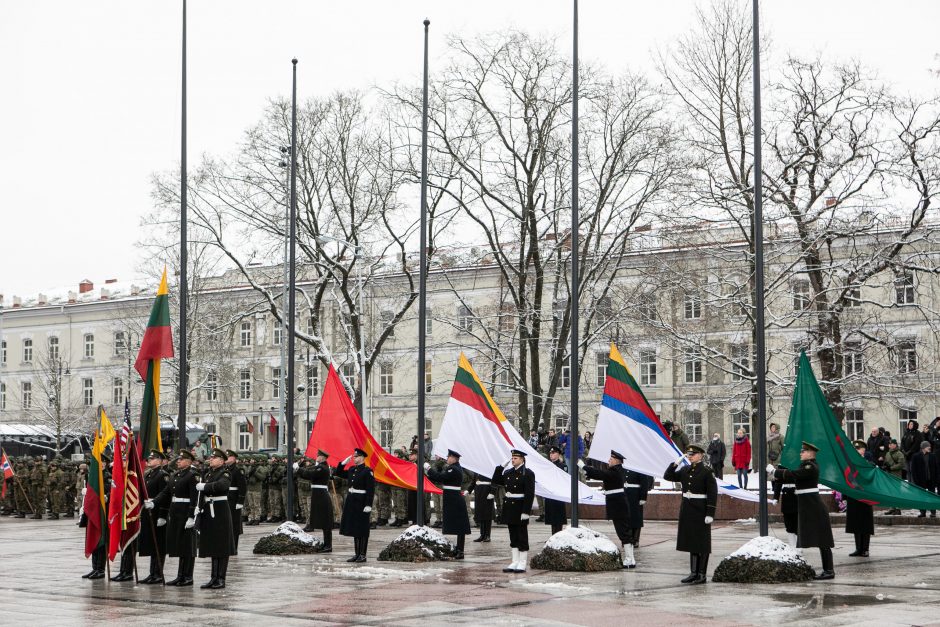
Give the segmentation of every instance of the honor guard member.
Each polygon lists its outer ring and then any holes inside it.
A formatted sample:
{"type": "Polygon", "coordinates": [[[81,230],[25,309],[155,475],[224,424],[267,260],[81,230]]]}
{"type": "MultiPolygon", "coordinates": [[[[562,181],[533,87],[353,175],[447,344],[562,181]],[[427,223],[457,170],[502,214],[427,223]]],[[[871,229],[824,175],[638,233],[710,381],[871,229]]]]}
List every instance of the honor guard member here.
{"type": "MultiPolygon", "coordinates": [[[[564,526],[568,522],[566,512],[565,503],[557,500],[545,498],[543,511],[544,523],[551,526],[552,535],[561,531],[564,526]]],[[[549,451],[549,460],[557,467],[566,473],[568,472],[567,465],[563,456],[563,451],[556,446],[552,446],[549,451]]]]}
{"type": "MultiPolygon", "coordinates": [[[[819,494],[819,468],[815,458],[818,448],[810,443],[803,441],[798,468],[793,471],[782,467],[773,469],[775,479],[794,484],[798,503],[798,546],[802,548],[819,547],[823,571],[814,577],[818,580],[834,579],[832,549],[834,544],[828,511],[823,503],[819,494]]],[[[767,466],[768,473],[772,470],[772,466],[767,466]]]]}
{"type": "Polygon", "coordinates": [[[679,460],[669,465],[662,476],[665,480],[680,483],[683,495],[680,508],[678,525],[677,550],[690,553],[690,574],[680,582],[698,584],[707,582],[707,568],[709,556],[711,552],[711,525],[713,521],[717,502],[717,485],[711,466],[702,462],[705,455],[705,449],[697,444],[691,444],[687,447],[685,457],[690,464],[677,467],[679,460]]]}
{"type": "MultiPolygon", "coordinates": [[[[141,523],[138,538],[138,550],[141,557],[149,556],[150,560],[149,575],[138,583],[145,584],[157,584],[164,583],[163,570],[163,564],[166,553],[166,530],[168,511],[166,507],[147,509],[146,504],[141,513],[141,523]]],[[[167,455],[156,449],[152,449],[147,460],[147,468],[144,473],[144,479],[148,495],[157,495],[163,492],[169,480],[169,476],[163,466],[167,455]]]]}
{"type": "MultiPolygon", "coordinates": [[[[874,534],[874,522],[872,505],[855,499],[847,495],[843,495],[846,501],[846,519],[845,532],[854,534],[855,546],[855,551],[848,555],[854,557],[869,557],[870,537],[874,534]]],[[[853,443],[859,455],[864,457],[867,447],[867,441],[857,440],[853,443]]]]}
{"type": "Polygon", "coordinates": [[[318,450],[315,463],[302,466],[295,462],[294,466],[297,476],[310,481],[310,505],[307,530],[322,529],[324,546],[320,553],[328,553],[332,551],[332,530],[334,522],[333,502],[329,490],[329,484],[331,477],[331,469],[327,462],[328,454],[322,450],[318,450]]]}
{"type": "MultiPolygon", "coordinates": [[[[423,509],[425,521],[417,521],[417,490],[409,490],[407,498],[407,515],[408,519],[412,524],[416,524],[420,526],[426,526],[430,521],[430,494],[424,490],[423,509]]],[[[417,450],[413,449],[409,452],[408,461],[417,466],[417,450]]]]}
{"type": "Polygon", "coordinates": [[[636,565],[633,554],[633,535],[629,525],[630,510],[625,492],[626,474],[622,464],[624,459],[623,455],[611,449],[607,469],[600,469],[585,465],[584,470],[588,478],[603,481],[603,491],[606,502],[606,518],[612,521],[617,536],[623,546],[624,552],[622,563],[623,568],[629,568],[636,565]]]}
{"type": "MultiPolygon", "coordinates": [[[[92,570],[81,577],[88,579],[101,579],[105,577],[105,571],[107,560],[108,534],[108,517],[106,513],[101,518],[100,522],[101,528],[101,541],[93,551],[91,555],[92,565],[92,570]]],[[[104,511],[108,513],[108,505],[111,481],[110,454],[103,452],[101,456],[103,484],[100,488],[104,493],[104,511]]],[[[86,528],[86,537],[90,530],[86,515],[82,513],[79,523],[79,527],[86,528]]],[[[83,496],[87,490],[87,486],[83,491],[83,496]]]]}
{"type": "Polygon", "coordinates": [[[346,562],[365,562],[370,530],[370,517],[374,496],[375,481],[372,470],[364,464],[367,454],[363,449],[356,448],[351,456],[342,461],[335,469],[336,475],[347,480],[348,484],[347,494],[343,507],[340,529],[341,535],[354,537],[355,555],[346,562]],[[354,465],[347,470],[343,468],[352,458],[354,465]]]}
{"type": "Polygon", "coordinates": [[[458,560],[464,559],[465,537],[471,530],[465,502],[462,495],[463,470],[459,462],[460,456],[458,452],[448,449],[448,453],[445,467],[440,470],[431,467],[430,463],[425,462],[424,467],[428,477],[432,481],[440,484],[443,490],[442,507],[442,533],[447,534],[456,534],[457,538],[454,558],[458,560]]]}
{"type": "Polygon", "coordinates": [[[214,448],[208,460],[208,469],[204,471],[202,479],[195,487],[200,494],[200,507],[197,513],[199,517],[199,558],[211,558],[211,580],[199,587],[203,589],[224,589],[229,557],[235,554],[235,545],[231,512],[228,502],[233,479],[231,471],[225,464],[227,457],[226,451],[214,448]]]}
{"type": "Polygon", "coordinates": [[[525,466],[526,453],[514,448],[511,452],[511,460],[502,466],[497,466],[491,481],[496,485],[502,485],[505,489],[502,517],[502,521],[508,528],[512,553],[512,561],[502,572],[522,573],[526,571],[529,546],[528,539],[528,522],[535,495],[535,473],[525,466]]]}
{"type": "MultiPolygon", "coordinates": [[[[780,501],[780,507],[784,520],[785,529],[788,535],[788,543],[797,553],[802,554],[798,541],[798,501],[795,491],[796,487],[793,482],[786,482],[781,479],[773,479],[772,484],[773,494],[773,499],[780,501]]],[[[768,469],[770,477],[773,478],[776,468],[769,464],[768,469]]]]}
{"type": "Polygon", "coordinates": [[[168,521],[166,527],[166,547],[168,556],[180,558],[177,578],[166,583],[167,586],[192,586],[196,552],[195,514],[196,510],[198,476],[192,467],[195,458],[191,451],[182,449],[176,461],[177,470],[171,475],[163,491],[145,502],[145,508],[152,510],[157,508],[168,509],[168,521]]]}
{"type": "Polygon", "coordinates": [[[238,463],[238,454],[233,450],[225,450],[226,457],[225,464],[231,475],[231,484],[229,488],[228,501],[231,516],[234,546],[234,551],[233,555],[237,555],[239,538],[243,531],[242,513],[247,495],[247,478],[242,468],[238,463]]]}
{"type": "Polygon", "coordinates": [[[495,497],[490,478],[479,475],[475,475],[472,487],[474,495],[474,519],[480,530],[480,536],[473,541],[476,542],[491,542],[491,529],[495,511],[494,504],[495,497]]]}
{"type": "MultiPolygon", "coordinates": [[[[644,523],[644,508],[649,490],[653,484],[653,477],[625,468],[625,479],[624,488],[629,509],[628,526],[632,540],[633,551],[639,547],[640,534],[644,523]]],[[[635,556],[631,550],[629,569],[636,567],[635,556]]]]}

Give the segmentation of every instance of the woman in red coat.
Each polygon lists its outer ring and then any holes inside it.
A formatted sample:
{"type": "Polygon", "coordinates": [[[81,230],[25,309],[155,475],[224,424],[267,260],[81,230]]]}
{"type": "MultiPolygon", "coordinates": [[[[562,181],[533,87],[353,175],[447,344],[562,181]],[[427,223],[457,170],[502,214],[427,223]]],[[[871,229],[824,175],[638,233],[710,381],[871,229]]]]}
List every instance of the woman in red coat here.
{"type": "Polygon", "coordinates": [[[732,465],[736,469],[737,475],[738,486],[744,489],[747,489],[748,477],[751,461],[751,444],[743,428],[739,428],[736,435],[733,446],[732,459],[732,465]]]}

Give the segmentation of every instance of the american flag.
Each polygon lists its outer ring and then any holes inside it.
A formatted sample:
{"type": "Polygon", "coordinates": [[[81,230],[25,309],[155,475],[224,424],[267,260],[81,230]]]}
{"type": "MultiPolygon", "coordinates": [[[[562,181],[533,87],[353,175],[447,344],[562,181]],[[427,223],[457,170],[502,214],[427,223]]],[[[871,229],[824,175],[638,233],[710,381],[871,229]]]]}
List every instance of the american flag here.
{"type": "Polygon", "coordinates": [[[129,400],[125,399],[124,412],[124,419],[121,431],[119,437],[122,454],[123,459],[126,461],[127,457],[128,448],[127,444],[129,439],[133,434],[133,430],[130,419],[130,411],[129,400]]]}

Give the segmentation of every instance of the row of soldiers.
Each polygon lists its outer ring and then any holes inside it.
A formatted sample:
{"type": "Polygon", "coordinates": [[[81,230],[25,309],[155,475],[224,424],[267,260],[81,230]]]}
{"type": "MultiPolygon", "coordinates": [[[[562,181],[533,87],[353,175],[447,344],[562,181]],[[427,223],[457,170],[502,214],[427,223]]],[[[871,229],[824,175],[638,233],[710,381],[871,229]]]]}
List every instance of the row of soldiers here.
{"type": "Polygon", "coordinates": [[[41,456],[34,457],[23,456],[10,459],[15,475],[6,480],[5,496],[0,501],[0,515],[19,518],[44,519],[74,518],[76,509],[81,509],[81,502],[77,499],[87,479],[87,464],[72,461],[59,457],[48,460],[41,456]]]}

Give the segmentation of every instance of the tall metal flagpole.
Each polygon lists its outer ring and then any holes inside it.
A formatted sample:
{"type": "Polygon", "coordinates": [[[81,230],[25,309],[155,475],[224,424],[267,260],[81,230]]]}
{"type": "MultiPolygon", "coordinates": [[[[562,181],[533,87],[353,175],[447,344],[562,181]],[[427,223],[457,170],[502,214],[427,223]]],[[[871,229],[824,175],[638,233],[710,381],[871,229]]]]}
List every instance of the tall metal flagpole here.
{"type": "Polygon", "coordinates": [[[758,518],[761,537],[769,534],[768,520],[767,466],[766,418],[765,328],[764,315],[764,273],[763,240],[761,140],[760,59],[759,15],[759,0],[753,0],[753,83],[754,105],[754,203],[753,238],[755,249],[755,358],[755,373],[757,386],[758,434],[759,509],[758,518]]]}
{"type": "Polygon", "coordinates": [[[178,392],[179,402],[177,427],[178,431],[177,452],[188,447],[186,432],[187,394],[188,386],[188,342],[187,323],[188,291],[188,250],[187,227],[188,218],[187,195],[187,91],[186,25],[187,7],[186,0],[183,0],[182,31],[181,148],[181,196],[180,266],[179,301],[180,305],[179,324],[179,388],[178,392]]]}
{"type": "Polygon", "coordinates": [[[424,465],[425,399],[426,395],[425,382],[426,319],[427,245],[427,159],[428,107],[428,35],[430,20],[424,19],[423,94],[422,127],[420,229],[418,331],[418,379],[417,383],[418,397],[418,430],[416,524],[423,526],[425,521],[424,504],[424,465]]]}
{"type": "Polygon", "coordinates": [[[286,394],[287,454],[287,496],[286,511],[288,520],[294,520],[294,493],[293,489],[294,416],[295,397],[294,380],[296,358],[295,357],[295,339],[296,313],[295,284],[296,280],[295,257],[296,223],[296,168],[297,124],[296,119],[297,105],[297,67],[298,59],[292,59],[293,73],[292,100],[292,120],[290,158],[289,270],[288,293],[287,349],[287,371],[284,386],[286,394]]]}
{"type": "Polygon", "coordinates": [[[579,523],[578,512],[578,471],[579,427],[578,429],[579,383],[578,355],[579,343],[579,213],[578,187],[579,183],[578,138],[578,95],[579,91],[578,38],[578,0],[573,1],[573,56],[572,79],[572,129],[571,133],[572,173],[571,271],[570,291],[571,328],[569,364],[571,396],[569,454],[568,466],[570,474],[571,526],[577,528],[579,523]]]}

